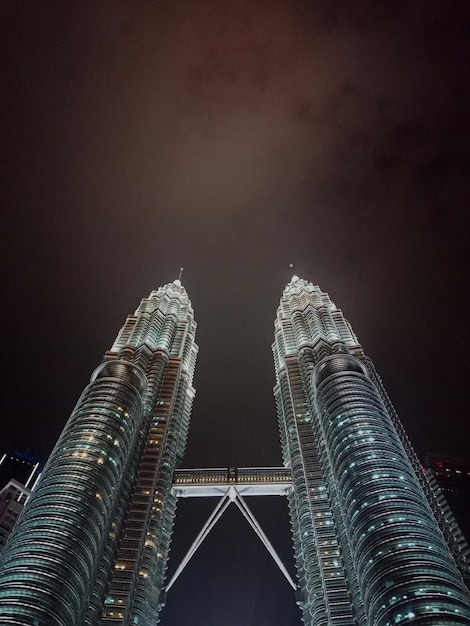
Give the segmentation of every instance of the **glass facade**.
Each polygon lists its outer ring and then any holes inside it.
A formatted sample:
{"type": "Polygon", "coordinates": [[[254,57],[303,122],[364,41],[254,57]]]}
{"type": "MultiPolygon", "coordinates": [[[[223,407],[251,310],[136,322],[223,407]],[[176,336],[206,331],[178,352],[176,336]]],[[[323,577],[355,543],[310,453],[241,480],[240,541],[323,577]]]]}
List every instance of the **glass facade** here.
{"type": "Polygon", "coordinates": [[[176,499],[170,492],[173,469],[180,463],[185,445],[194,390],[192,380],[197,351],[194,316],[186,292],[178,280],[152,293],[126,321],[110,351],[92,376],[55,447],[38,483],[3,552],[0,564],[0,623],[5,624],[44,626],[64,626],[110,624],[154,624],[158,621],[159,597],[162,588],[176,499]]]}
{"type": "Polygon", "coordinates": [[[13,479],[23,485],[27,488],[31,489],[35,483],[42,469],[40,460],[35,454],[19,449],[12,449],[3,455],[0,461],[0,490],[7,484],[9,480],[13,479]]]}
{"type": "MultiPolygon", "coordinates": [[[[295,276],[283,293],[276,318],[273,351],[276,374],[275,395],[285,467],[177,470],[183,457],[194,393],[192,382],[197,352],[194,316],[189,299],[179,279],[151,293],[127,320],[81,396],[5,546],[0,561],[0,623],[17,626],[155,626],[164,600],[164,579],[178,492],[203,486],[208,497],[221,487],[236,487],[240,494],[285,494],[289,500],[299,587],[297,597],[305,626],[391,626],[410,623],[426,625],[470,625],[470,596],[464,581],[470,581],[468,546],[431,472],[424,473],[380,379],[343,314],[320,288],[295,276]]],[[[11,509],[11,527],[17,510],[11,509]]]]}
{"type": "Polygon", "coordinates": [[[289,496],[299,583],[299,600],[307,626],[338,625],[390,626],[409,622],[425,624],[470,624],[470,596],[430,504],[433,498],[419,464],[370,361],[365,355],[349,324],[327,295],[311,283],[294,277],[284,291],[275,323],[274,357],[277,381],[274,391],[277,404],[284,462],[292,471],[294,490],[289,496]]]}
{"type": "Polygon", "coordinates": [[[0,555],[3,550],[7,540],[19,517],[41,473],[41,462],[35,455],[20,449],[14,449],[4,454],[0,461],[0,555]]]}

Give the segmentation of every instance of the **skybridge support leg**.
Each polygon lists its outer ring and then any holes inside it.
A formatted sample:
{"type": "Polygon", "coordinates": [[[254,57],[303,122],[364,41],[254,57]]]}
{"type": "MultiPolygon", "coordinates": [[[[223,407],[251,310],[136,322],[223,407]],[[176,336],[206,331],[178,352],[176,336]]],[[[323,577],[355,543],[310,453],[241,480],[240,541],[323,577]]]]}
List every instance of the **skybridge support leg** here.
{"type": "Polygon", "coordinates": [[[242,497],[238,492],[233,500],[245,518],[249,523],[262,542],[265,547],[293,589],[295,590],[298,588],[292,579],[274,548],[265,534],[255,517],[242,497]]]}
{"type": "Polygon", "coordinates": [[[230,488],[227,488],[227,490],[221,498],[198,535],[196,538],[166,587],[166,591],[167,593],[182,572],[196,551],[229,505],[231,501],[229,498],[229,492],[230,488]]]}
{"type": "Polygon", "coordinates": [[[226,490],[218,502],[215,508],[199,533],[166,587],[165,591],[168,592],[175,582],[199,547],[217,522],[231,503],[234,502],[257,535],[277,565],[292,588],[296,591],[297,587],[289,574],[277,553],[265,534],[260,525],[244,500],[238,491],[236,486],[230,485],[226,490]]]}

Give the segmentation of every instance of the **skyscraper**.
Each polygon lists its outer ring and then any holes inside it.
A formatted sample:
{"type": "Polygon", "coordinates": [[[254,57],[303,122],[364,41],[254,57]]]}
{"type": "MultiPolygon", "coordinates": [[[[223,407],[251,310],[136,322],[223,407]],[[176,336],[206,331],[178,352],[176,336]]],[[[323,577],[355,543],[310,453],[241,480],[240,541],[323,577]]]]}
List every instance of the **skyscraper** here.
{"type": "Polygon", "coordinates": [[[273,348],[277,382],[275,391],[284,461],[292,470],[294,488],[289,497],[303,619],[308,626],[349,626],[353,624],[368,626],[388,626],[410,622],[424,624],[470,624],[470,598],[461,575],[431,509],[432,494],[426,486],[420,466],[374,368],[342,313],[319,287],[294,276],[284,291],[277,315],[273,348]]]}
{"type": "Polygon", "coordinates": [[[104,361],[93,373],[52,453],[40,480],[3,553],[0,569],[0,623],[45,626],[65,626],[105,624],[155,624],[164,574],[176,499],[171,493],[172,474],[183,455],[194,391],[192,381],[197,351],[193,311],[185,289],[177,280],[153,292],[126,321],[104,361]]]}
{"type": "Polygon", "coordinates": [[[41,471],[41,462],[38,456],[33,453],[17,448],[13,448],[4,454],[0,460],[0,488],[3,488],[9,480],[13,479],[27,487],[31,487],[37,479],[41,471]]]}
{"type": "Polygon", "coordinates": [[[12,449],[3,455],[0,461],[0,554],[6,542],[22,511],[41,472],[41,462],[35,455],[19,449],[12,449]]]}
{"type": "Polygon", "coordinates": [[[470,596],[463,579],[469,574],[467,547],[460,530],[442,508],[433,485],[428,482],[374,368],[342,313],[320,288],[294,276],[284,291],[275,323],[274,357],[276,376],[275,394],[285,468],[204,469],[175,472],[183,456],[194,392],[192,381],[197,351],[193,310],[179,279],[151,293],[127,320],[79,400],[5,548],[0,564],[0,623],[21,626],[154,626],[159,620],[166,564],[177,498],[197,489],[198,495],[219,496],[221,500],[196,540],[198,546],[228,505],[235,501],[282,570],[282,564],[243,500],[246,493],[281,493],[289,499],[299,586],[297,597],[306,626],[389,626],[412,623],[429,626],[470,625],[470,596]]]}

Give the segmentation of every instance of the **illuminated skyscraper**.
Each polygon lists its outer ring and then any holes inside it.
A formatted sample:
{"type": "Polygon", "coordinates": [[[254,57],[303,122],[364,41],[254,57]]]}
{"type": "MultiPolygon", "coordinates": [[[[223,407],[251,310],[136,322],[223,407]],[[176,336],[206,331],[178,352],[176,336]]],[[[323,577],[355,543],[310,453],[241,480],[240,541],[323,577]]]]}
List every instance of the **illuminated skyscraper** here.
{"type": "MultiPolygon", "coordinates": [[[[294,276],[283,293],[275,324],[274,357],[277,381],[275,389],[284,461],[291,468],[294,488],[289,496],[303,620],[309,626],[387,626],[412,623],[431,625],[470,624],[470,596],[432,510],[435,503],[420,466],[374,368],[342,313],[318,287],[294,276]]],[[[449,536],[455,556],[459,548],[449,536]]],[[[469,564],[460,563],[463,571],[469,564]]]]}
{"type": "Polygon", "coordinates": [[[41,472],[40,461],[35,455],[18,449],[13,449],[3,455],[0,461],[0,554],[6,542],[22,511],[41,472]]]}
{"type": "Polygon", "coordinates": [[[156,624],[176,500],[171,491],[172,476],[183,455],[194,391],[192,381],[197,351],[193,313],[189,299],[180,281],[176,280],[152,293],[142,301],[134,315],[129,316],[111,348],[85,388],[3,553],[0,569],[0,624],[48,626],[156,624]]]}
{"type": "Polygon", "coordinates": [[[27,487],[31,488],[37,479],[41,471],[41,461],[35,454],[18,448],[10,450],[3,455],[0,460],[0,488],[3,488],[9,480],[13,479],[27,487]]]}
{"type": "Polygon", "coordinates": [[[282,297],[275,324],[274,359],[277,380],[275,390],[285,468],[246,468],[175,470],[182,461],[194,392],[192,381],[197,351],[193,310],[179,279],[151,293],[127,320],[79,400],[3,552],[0,564],[0,624],[21,626],[156,626],[162,601],[166,565],[177,497],[219,497],[219,502],[167,586],[167,591],[226,508],[234,502],[267,548],[292,587],[296,587],[246,503],[245,495],[287,495],[290,505],[298,580],[297,598],[306,626],[389,626],[412,623],[422,626],[470,625],[470,596],[462,578],[468,576],[468,550],[460,530],[442,507],[434,485],[429,483],[374,369],[342,313],[317,286],[293,276],[282,297]]]}

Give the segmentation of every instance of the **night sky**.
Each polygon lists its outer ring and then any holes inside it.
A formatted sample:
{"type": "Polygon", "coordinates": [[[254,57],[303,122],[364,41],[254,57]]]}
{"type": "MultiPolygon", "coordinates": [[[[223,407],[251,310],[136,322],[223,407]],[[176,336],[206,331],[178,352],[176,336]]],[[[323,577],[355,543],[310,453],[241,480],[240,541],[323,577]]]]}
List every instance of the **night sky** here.
{"type": "MultiPolygon", "coordinates": [[[[280,465],[281,461],[272,389],[274,382],[271,348],[275,311],[294,262],[296,274],[321,286],[344,312],[378,370],[419,456],[432,451],[468,457],[469,291],[467,277],[469,127],[470,3],[466,0],[355,0],[265,0],[61,1],[3,0],[1,7],[2,248],[3,412],[0,450],[17,443],[49,453],[84,386],[125,319],[151,290],[178,277],[180,265],[198,324],[199,353],[195,381],[197,392],[184,467],[280,465]]],[[[298,626],[300,621],[291,590],[235,507],[228,512],[170,592],[161,626],[298,626]]],[[[293,569],[285,501],[279,498],[250,503],[282,556],[293,569]]],[[[170,561],[171,572],[216,502],[181,502],[170,561]]]]}

